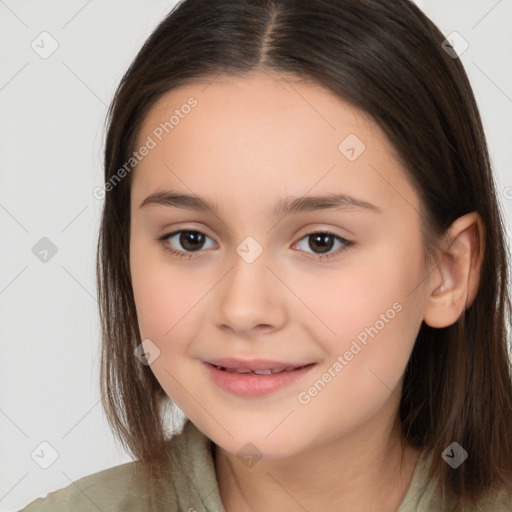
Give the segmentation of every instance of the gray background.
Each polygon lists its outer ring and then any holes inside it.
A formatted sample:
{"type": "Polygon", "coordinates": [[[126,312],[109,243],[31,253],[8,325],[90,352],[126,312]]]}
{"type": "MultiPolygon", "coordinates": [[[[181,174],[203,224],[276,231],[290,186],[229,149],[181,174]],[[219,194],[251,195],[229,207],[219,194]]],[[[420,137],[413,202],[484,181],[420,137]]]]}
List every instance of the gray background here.
{"type": "MultiPolygon", "coordinates": [[[[101,409],[98,379],[99,349],[99,328],[95,284],[95,252],[101,204],[91,191],[102,184],[102,152],[105,112],[120,79],[149,33],[176,2],[112,0],[48,1],[0,0],[0,145],[0,227],[3,241],[0,245],[0,312],[1,316],[0,399],[0,512],[17,510],[30,501],[62,487],[83,476],[132,460],[113,438],[101,409]],[[56,51],[45,59],[39,53],[50,50],[54,40],[59,45],[56,51]],[[46,263],[32,251],[49,249],[46,263]],[[50,462],[53,449],[59,456],[46,470],[39,465],[50,462]]],[[[417,2],[446,35],[457,30],[470,46],[461,56],[481,109],[509,236],[512,208],[512,0],[425,0],[417,2]]]]}

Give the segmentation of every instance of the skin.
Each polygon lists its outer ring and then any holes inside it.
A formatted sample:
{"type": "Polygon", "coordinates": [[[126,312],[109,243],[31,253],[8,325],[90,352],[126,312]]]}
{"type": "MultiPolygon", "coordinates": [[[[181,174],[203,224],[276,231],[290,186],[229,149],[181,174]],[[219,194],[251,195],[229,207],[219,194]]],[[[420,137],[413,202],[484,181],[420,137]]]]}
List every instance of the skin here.
{"type": "MultiPolygon", "coordinates": [[[[182,86],[165,94],[148,113],[139,131],[137,147],[141,146],[154,129],[192,96],[199,102],[140,162],[132,173],[131,198],[130,262],[134,296],[142,339],[149,338],[161,351],[150,367],[166,392],[192,422],[217,444],[216,471],[221,498],[227,511],[275,511],[318,510],[395,512],[404,498],[419,454],[411,445],[403,453],[392,425],[398,408],[404,371],[422,321],[439,328],[453,323],[476,293],[482,250],[482,222],[474,212],[455,221],[437,267],[425,270],[421,240],[419,198],[381,129],[369,117],[318,85],[259,72],[243,77],[218,77],[213,83],[182,86]],[[239,397],[223,391],[211,381],[200,360],[232,356],[318,363],[303,380],[264,397],[239,397]],[[378,206],[380,212],[359,209],[323,210],[273,217],[269,211],[284,196],[322,195],[343,192],[378,206]],[[308,390],[366,328],[372,326],[397,302],[402,308],[307,405],[298,401],[298,393],[308,390]],[[219,215],[159,205],[138,208],[142,201],[156,190],[174,190],[214,200],[220,207],[219,215]],[[180,229],[201,231],[208,237],[188,259],[169,254],[157,238],[180,229]],[[314,258],[318,248],[306,233],[325,229],[355,243],[339,253],[342,242],[334,241],[330,254],[338,253],[322,262],[314,258]],[[367,147],[355,161],[349,161],[337,146],[350,134],[355,134],[367,147]],[[249,264],[235,250],[248,235],[254,238],[264,251],[249,264]],[[249,442],[258,449],[254,464],[248,465],[237,453],[249,442]]],[[[187,253],[177,236],[167,239],[168,245],[187,253]]]]}

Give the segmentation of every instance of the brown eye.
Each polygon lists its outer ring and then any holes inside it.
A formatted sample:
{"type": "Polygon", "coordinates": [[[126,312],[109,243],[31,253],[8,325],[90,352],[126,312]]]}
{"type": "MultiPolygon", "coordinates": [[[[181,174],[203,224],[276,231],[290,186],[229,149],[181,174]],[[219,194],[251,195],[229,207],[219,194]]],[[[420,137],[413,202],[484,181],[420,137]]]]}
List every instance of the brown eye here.
{"type": "Polygon", "coordinates": [[[347,249],[347,248],[354,243],[340,236],[328,231],[317,231],[315,232],[307,233],[296,245],[302,250],[306,252],[312,252],[312,254],[317,256],[321,259],[334,256],[347,249]],[[337,241],[340,245],[337,251],[330,253],[336,243],[337,241]],[[304,246],[300,247],[300,245],[304,240],[308,240],[307,247],[304,246]]]}
{"type": "MultiPolygon", "coordinates": [[[[319,260],[335,256],[342,252],[355,243],[340,236],[328,231],[317,231],[308,233],[296,244],[304,252],[310,252],[319,260]],[[307,247],[300,247],[300,244],[307,239],[308,240],[307,247]],[[331,252],[336,243],[341,245],[336,251],[331,252]]],[[[175,255],[182,257],[188,256],[189,260],[195,252],[199,253],[203,249],[212,247],[205,247],[205,242],[212,239],[200,231],[194,230],[180,230],[164,235],[156,240],[163,245],[165,250],[175,255]]]]}
{"type": "Polygon", "coordinates": [[[181,230],[166,234],[159,238],[158,237],[158,242],[162,244],[166,250],[174,254],[182,256],[192,256],[192,253],[199,252],[204,248],[206,239],[212,239],[200,231],[194,230],[181,230]]]}
{"type": "Polygon", "coordinates": [[[308,235],[309,243],[309,247],[314,251],[322,253],[329,252],[332,248],[334,244],[334,236],[326,233],[315,233],[311,235],[308,235]]]}
{"type": "Polygon", "coordinates": [[[180,231],[179,241],[180,245],[187,251],[194,251],[202,248],[205,240],[205,236],[203,233],[196,231],[180,231]]]}

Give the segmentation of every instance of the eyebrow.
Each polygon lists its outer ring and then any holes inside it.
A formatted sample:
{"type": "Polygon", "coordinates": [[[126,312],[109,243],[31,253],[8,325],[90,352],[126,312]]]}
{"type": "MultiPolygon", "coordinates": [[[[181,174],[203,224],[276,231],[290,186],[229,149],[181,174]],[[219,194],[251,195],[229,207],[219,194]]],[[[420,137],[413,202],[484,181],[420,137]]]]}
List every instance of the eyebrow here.
{"type": "MultiPolygon", "coordinates": [[[[273,216],[285,215],[302,212],[331,209],[372,211],[376,213],[381,213],[382,209],[366,201],[359,199],[347,194],[330,194],[320,196],[286,197],[281,199],[274,207],[271,212],[273,216]]],[[[158,191],[145,198],[138,208],[143,208],[152,205],[156,205],[179,208],[184,208],[201,212],[208,212],[218,216],[220,211],[219,204],[197,196],[173,191],[158,191]]]]}

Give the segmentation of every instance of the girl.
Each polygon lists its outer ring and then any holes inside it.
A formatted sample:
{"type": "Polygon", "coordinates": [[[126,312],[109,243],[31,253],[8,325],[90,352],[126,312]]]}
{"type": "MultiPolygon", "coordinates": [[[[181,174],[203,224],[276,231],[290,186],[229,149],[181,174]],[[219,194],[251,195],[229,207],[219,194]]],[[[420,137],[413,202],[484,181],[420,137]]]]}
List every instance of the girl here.
{"type": "Polygon", "coordinates": [[[98,249],[98,291],[103,332],[101,381],[105,408],[112,428],[137,461],[96,473],[27,506],[24,511],[259,511],[334,510],[343,512],[512,511],[512,385],[506,335],[510,312],[506,243],[482,125],[470,84],[454,48],[428,18],[409,0],[235,0],[184,0],[155,29],[122,79],[110,110],[105,155],[105,199],[98,249]],[[166,405],[177,404],[187,418],[181,432],[171,437],[164,426],[166,405]]]}

